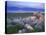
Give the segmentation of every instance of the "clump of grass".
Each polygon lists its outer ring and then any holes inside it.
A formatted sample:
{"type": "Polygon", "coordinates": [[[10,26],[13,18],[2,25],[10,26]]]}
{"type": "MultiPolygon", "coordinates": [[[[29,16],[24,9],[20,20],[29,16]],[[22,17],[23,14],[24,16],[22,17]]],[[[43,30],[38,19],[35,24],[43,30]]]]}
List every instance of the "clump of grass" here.
{"type": "Polygon", "coordinates": [[[23,28],[24,27],[19,24],[17,24],[13,27],[8,27],[7,29],[7,33],[17,33],[18,31],[19,30],[23,28]]]}

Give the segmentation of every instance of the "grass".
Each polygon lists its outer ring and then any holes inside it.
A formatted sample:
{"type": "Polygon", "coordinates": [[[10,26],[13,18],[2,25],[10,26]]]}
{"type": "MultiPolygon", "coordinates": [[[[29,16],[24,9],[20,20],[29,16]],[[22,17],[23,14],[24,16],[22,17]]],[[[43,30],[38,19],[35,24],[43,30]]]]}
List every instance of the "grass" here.
{"type": "Polygon", "coordinates": [[[8,27],[7,29],[7,33],[17,33],[18,31],[19,30],[23,28],[24,27],[19,25],[19,24],[15,24],[17,25],[13,27],[8,27]]]}

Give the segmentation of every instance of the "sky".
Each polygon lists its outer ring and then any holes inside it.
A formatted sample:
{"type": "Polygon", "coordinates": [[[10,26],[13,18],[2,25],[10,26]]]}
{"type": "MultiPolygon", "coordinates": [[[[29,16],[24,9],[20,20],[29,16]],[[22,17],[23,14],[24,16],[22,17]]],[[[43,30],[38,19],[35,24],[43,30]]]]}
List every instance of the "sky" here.
{"type": "Polygon", "coordinates": [[[33,12],[31,11],[35,12],[34,11],[44,12],[44,3],[40,3],[30,2],[21,2],[11,1],[7,1],[7,12],[10,13],[14,13],[18,12],[16,13],[23,12],[33,12]]]}

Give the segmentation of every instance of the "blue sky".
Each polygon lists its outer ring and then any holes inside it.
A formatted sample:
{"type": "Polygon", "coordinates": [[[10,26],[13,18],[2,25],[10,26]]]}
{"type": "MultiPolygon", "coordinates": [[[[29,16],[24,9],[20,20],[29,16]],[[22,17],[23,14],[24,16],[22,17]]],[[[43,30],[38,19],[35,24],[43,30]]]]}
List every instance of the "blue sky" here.
{"type": "Polygon", "coordinates": [[[44,3],[40,3],[28,2],[20,2],[12,1],[8,1],[7,4],[7,12],[10,13],[14,13],[19,12],[17,13],[22,12],[27,12],[38,11],[43,12],[44,10],[44,3]]]}

